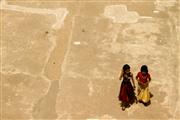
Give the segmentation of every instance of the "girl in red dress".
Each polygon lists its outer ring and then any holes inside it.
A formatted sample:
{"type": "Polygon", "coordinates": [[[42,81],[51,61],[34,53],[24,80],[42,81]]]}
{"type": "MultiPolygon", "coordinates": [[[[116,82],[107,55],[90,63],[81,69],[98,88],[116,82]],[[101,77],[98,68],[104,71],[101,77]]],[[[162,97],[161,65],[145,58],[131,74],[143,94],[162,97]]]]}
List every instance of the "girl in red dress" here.
{"type": "Polygon", "coordinates": [[[148,88],[149,84],[149,83],[151,80],[150,74],[148,72],[148,67],[146,65],[142,65],[141,70],[138,74],[137,73],[136,79],[138,82],[138,96],[139,102],[141,102],[145,104],[148,104],[146,103],[150,102],[150,93],[148,88]]]}
{"type": "Polygon", "coordinates": [[[123,80],[121,84],[119,96],[119,101],[121,101],[122,110],[125,110],[125,108],[129,107],[131,103],[132,105],[136,99],[134,91],[135,87],[134,78],[133,80],[133,75],[130,71],[130,66],[127,64],[126,63],[123,67],[119,80],[121,80],[123,77],[123,80]],[[131,81],[132,80],[133,85],[132,87],[131,81]]]}

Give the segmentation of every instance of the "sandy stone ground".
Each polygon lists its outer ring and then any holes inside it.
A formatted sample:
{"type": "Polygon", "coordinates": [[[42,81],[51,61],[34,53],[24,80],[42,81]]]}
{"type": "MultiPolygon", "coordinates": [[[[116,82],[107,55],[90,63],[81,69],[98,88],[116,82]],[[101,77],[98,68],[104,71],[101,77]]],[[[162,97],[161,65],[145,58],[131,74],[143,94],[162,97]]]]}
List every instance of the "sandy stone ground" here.
{"type": "Polygon", "coordinates": [[[1,64],[0,68],[1,80],[0,88],[1,94],[0,98],[1,120],[151,120],[180,120],[180,75],[179,77],[180,69],[180,38],[180,22],[179,13],[180,9],[179,0],[0,0],[1,22],[0,20],[1,28],[0,34],[1,38],[0,46],[1,53],[1,64]],[[152,80],[150,84],[150,90],[153,95],[150,106],[146,107],[139,103],[134,105],[122,112],[118,98],[121,81],[118,80],[122,66],[127,63],[131,66],[131,70],[135,77],[143,64],[148,65],[152,80]]]}

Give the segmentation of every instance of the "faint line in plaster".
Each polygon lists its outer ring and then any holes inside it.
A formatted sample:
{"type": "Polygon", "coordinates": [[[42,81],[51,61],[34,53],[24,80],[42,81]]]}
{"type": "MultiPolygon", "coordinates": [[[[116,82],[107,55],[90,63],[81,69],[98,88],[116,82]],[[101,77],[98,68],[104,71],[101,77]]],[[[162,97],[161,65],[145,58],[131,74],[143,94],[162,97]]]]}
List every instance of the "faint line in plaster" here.
{"type": "Polygon", "coordinates": [[[50,30],[47,36],[47,38],[51,43],[51,45],[47,54],[47,55],[44,66],[41,72],[42,75],[44,75],[45,69],[51,56],[51,54],[55,48],[57,44],[56,39],[53,35],[53,31],[54,33],[53,29],[51,30],[50,30]]]}
{"type": "Polygon", "coordinates": [[[34,77],[37,77],[37,75],[31,74],[32,73],[22,71],[17,68],[11,66],[7,66],[3,68],[2,69],[1,73],[4,74],[21,74],[19,73],[26,75],[34,77]]]}
{"type": "MultiPolygon", "coordinates": [[[[70,53],[71,43],[72,41],[73,31],[75,24],[75,17],[76,17],[75,15],[72,19],[72,26],[70,35],[68,43],[66,52],[64,56],[64,58],[62,62],[61,70],[60,83],[59,82],[60,86],[62,85],[61,84],[64,72],[65,72],[65,67],[67,63],[66,64],[68,55],[70,53]]],[[[61,88],[62,87],[60,87],[60,88],[61,88]]]]}

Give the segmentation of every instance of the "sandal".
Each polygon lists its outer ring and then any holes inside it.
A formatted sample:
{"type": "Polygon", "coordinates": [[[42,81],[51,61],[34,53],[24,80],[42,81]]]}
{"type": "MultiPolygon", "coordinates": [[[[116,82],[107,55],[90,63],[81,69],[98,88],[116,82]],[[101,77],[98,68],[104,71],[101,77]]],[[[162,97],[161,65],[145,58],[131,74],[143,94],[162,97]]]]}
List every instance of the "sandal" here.
{"type": "Polygon", "coordinates": [[[123,112],[125,109],[124,105],[122,108],[123,112]]]}

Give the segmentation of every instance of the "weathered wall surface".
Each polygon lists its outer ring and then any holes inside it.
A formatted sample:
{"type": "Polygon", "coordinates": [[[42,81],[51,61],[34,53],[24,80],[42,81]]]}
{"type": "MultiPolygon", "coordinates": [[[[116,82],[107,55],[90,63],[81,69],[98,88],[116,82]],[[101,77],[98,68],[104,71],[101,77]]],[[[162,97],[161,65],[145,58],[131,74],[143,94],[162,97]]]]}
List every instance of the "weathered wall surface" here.
{"type": "Polygon", "coordinates": [[[13,120],[18,119],[28,120],[29,119],[89,119],[128,119],[132,118],[137,119],[180,119],[179,85],[180,61],[180,41],[179,34],[180,30],[179,25],[179,10],[180,8],[178,0],[140,0],[142,1],[134,0],[98,0],[100,1],[88,0],[81,1],[77,0],[56,1],[28,0],[1,0],[1,22],[1,98],[1,120],[9,119],[13,120]],[[118,98],[120,83],[118,79],[121,68],[127,62],[131,67],[131,71],[136,75],[142,64],[147,64],[152,78],[150,85],[150,89],[154,96],[151,101],[151,106],[145,107],[140,104],[135,104],[125,111],[121,111],[118,98]]]}

